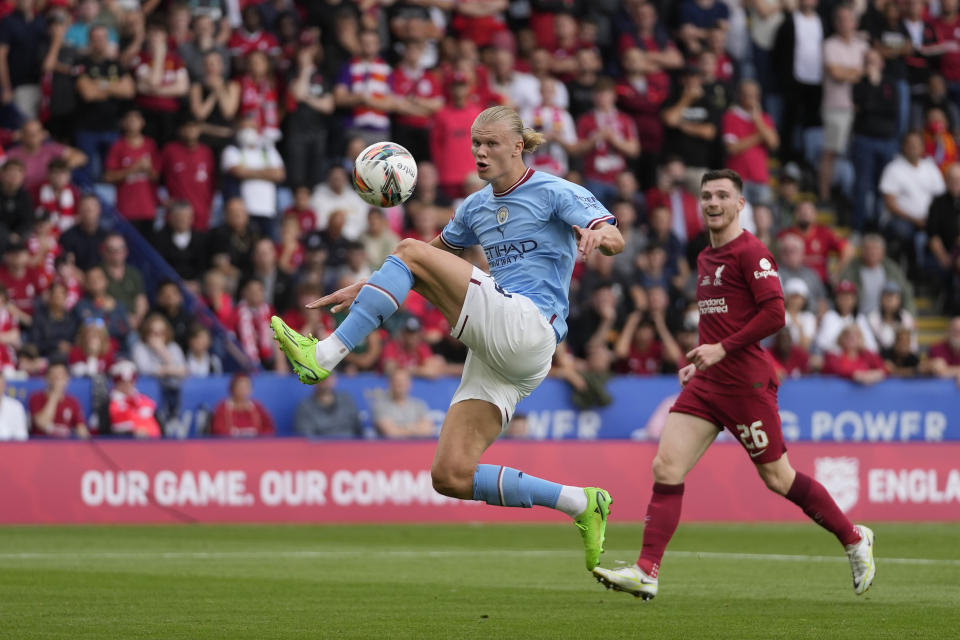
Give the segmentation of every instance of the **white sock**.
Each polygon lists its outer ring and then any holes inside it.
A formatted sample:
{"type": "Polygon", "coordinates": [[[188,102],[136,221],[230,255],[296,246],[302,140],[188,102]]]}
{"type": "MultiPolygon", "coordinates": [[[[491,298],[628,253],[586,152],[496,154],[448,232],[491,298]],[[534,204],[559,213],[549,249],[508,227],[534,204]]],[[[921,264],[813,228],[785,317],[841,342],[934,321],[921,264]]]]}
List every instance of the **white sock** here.
{"type": "Polygon", "coordinates": [[[328,371],[332,371],[345,357],[349,351],[343,342],[333,333],[323,340],[318,341],[315,347],[315,357],[318,365],[322,368],[328,371]]]}
{"type": "Polygon", "coordinates": [[[587,509],[587,497],[583,488],[579,487],[563,485],[557,501],[556,509],[565,513],[574,519],[587,509]]]}

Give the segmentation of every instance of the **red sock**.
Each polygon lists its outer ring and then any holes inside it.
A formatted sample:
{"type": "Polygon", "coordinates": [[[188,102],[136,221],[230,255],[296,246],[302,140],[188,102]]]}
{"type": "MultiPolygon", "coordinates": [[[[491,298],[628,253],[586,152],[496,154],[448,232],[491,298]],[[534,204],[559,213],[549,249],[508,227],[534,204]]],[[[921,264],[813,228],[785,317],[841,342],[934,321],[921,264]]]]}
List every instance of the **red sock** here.
{"type": "Polygon", "coordinates": [[[818,524],[834,534],[844,546],[858,542],[860,537],[852,522],[847,518],[824,487],[814,479],[797,471],[795,479],[785,498],[800,506],[805,514],[818,524]]]}
{"type": "Polygon", "coordinates": [[[638,566],[646,573],[652,577],[656,577],[663,554],[678,525],[680,518],[684,484],[672,485],[655,483],[653,487],[653,494],[646,513],[641,555],[637,562],[638,566]]]}

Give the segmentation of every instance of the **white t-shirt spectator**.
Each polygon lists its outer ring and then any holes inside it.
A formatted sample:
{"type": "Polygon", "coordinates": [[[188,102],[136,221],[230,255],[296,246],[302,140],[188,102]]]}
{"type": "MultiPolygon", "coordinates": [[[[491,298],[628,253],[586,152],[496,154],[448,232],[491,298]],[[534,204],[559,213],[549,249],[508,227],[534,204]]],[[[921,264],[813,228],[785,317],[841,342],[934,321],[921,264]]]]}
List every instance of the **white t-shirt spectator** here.
{"type": "Polygon", "coordinates": [[[826,312],[821,319],[820,326],[815,342],[817,351],[821,353],[836,353],[840,350],[836,340],[844,328],[851,324],[856,324],[861,331],[864,347],[868,350],[875,353],[879,352],[877,342],[866,316],[859,314],[855,317],[851,315],[842,316],[832,309],[826,312]]]}
{"type": "Polygon", "coordinates": [[[358,240],[367,228],[368,213],[370,206],[351,188],[347,186],[337,195],[326,183],[322,183],[315,190],[311,201],[312,207],[317,217],[317,228],[323,230],[327,228],[330,213],[336,210],[341,210],[346,214],[342,232],[344,237],[350,240],[358,240]]]}
{"type": "MultiPolygon", "coordinates": [[[[284,164],[280,155],[272,144],[263,144],[256,147],[238,147],[232,144],[224,149],[221,162],[223,171],[227,172],[232,168],[240,166],[255,170],[277,168],[283,168],[284,164]]],[[[271,181],[258,179],[240,180],[240,194],[250,215],[254,216],[272,218],[277,216],[277,185],[271,181]]]]}
{"type": "Polygon", "coordinates": [[[946,188],[941,171],[931,158],[921,158],[915,167],[904,156],[898,155],[884,168],[878,188],[882,194],[893,196],[898,206],[906,213],[916,220],[926,220],[930,204],[934,197],[943,193],[946,188]]]}
{"type": "MultiPolygon", "coordinates": [[[[567,111],[554,106],[542,105],[522,113],[523,124],[545,134],[554,133],[566,144],[571,145],[577,143],[577,136],[576,127],[572,117],[567,111]]],[[[544,171],[562,177],[567,173],[569,165],[567,152],[559,141],[550,141],[541,146],[530,156],[528,165],[538,171],[544,171]]]]}
{"type": "MultiPolygon", "coordinates": [[[[823,65],[862,69],[866,52],[869,47],[868,43],[861,39],[854,37],[848,42],[837,35],[825,39],[823,47],[823,65]]],[[[828,109],[847,110],[853,110],[852,91],[853,83],[834,81],[828,73],[823,75],[823,106],[828,109]]]]}
{"type": "Polygon", "coordinates": [[[812,85],[821,84],[823,77],[822,46],[823,40],[823,27],[819,15],[815,12],[808,17],[796,10],[793,15],[795,29],[794,76],[797,81],[812,85]]]}
{"type": "MultiPolygon", "coordinates": [[[[506,95],[513,104],[514,108],[520,113],[531,109],[540,105],[542,100],[539,80],[531,74],[520,72],[514,72],[511,76],[510,80],[504,83],[497,83],[493,77],[490,81],[491,89],[496,92],[506,95]]],[[[560,100],[559,90],[566,88],[558,82],[557,102],[560,100]]]]}
{"type": "Polygon", "coordinates": [[[9,396],[4,395],[0,397],[0,441],[27,440],[28,436],[27,421],[26,413],[22,404],[9,396]]]}

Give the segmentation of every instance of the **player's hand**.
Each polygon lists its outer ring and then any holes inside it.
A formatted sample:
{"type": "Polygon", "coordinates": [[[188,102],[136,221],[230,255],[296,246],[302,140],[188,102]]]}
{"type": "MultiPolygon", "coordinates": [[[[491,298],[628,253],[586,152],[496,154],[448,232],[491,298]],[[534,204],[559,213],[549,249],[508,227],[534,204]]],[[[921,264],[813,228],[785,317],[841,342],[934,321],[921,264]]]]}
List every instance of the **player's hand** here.
{"type": "Polygon", "coordinates": [[[331,305],[330,312],[335,313],[348,308],[353,302],[366,282],[366,278],[355,283],[305,305],[308,308],[318,308],[331,305]]]}
{"type": "Polygon", "coordinates": [[[725,350],[719,342],[714,344],[706,344],[700,345],[686,354],[687,359],[695,366],[697,370],[704,370],[715,364],[724,358],[726,354],[725,350]]]}
{"type": "Polygon", "coordinates": [[[678,378],[681,385],[683,387],[693,378],[696,372],[696,365],[692,364],[688,364],[680,369],[678,372],[678,378]]]}
{"type": "Polygon", "coordinates": [[[598,230],[580,228],[578,225],[572,225],[577,239],[578,247],[578,251],[580,259],[585,260],[590,253],[595,249],[599,248],[601,238],[598,230]]]}

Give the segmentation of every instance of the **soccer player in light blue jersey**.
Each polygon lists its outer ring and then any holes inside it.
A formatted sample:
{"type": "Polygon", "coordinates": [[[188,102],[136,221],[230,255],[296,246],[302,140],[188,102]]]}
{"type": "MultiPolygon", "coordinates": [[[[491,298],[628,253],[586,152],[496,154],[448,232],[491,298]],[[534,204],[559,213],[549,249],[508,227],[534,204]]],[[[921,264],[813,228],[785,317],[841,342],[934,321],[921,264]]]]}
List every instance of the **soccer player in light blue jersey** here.
{"type": "Polygon", "coordinates": [[[433,486],[439,493],[461,499],[483,500],[492,505],[519,507],[546,506],[571,515],[583,538],[587,570],[595,568],[603,548],[605,527],[612,499],[604,489],[560,485],[505,466],[479,464],[480,457],[504,430],[518,401],[532,392],[547,375],[557,343],[565,338],[569,283],[576,258],[598,250],[610,256],[621,251],[624,243],[613,216],[585,188],[524,166],[522,152],[535,150],[544,136],[523,126],[515,110],[498,105],[482,112],[471,126],[472,151],[480,178],[489,184],[466,199],[439,236],[428,243],[405,238],[372,277],[310,303],[311,308],[331,305],[334,312],[350,307],[348,316],[332,335],[321,341],[299,335],[275,316],[271,321],[274,334],[302,382],[312,385],[321,380],[358,344],[399,308],[412,288],[439,309],[451,325],[451,334],[469,347],[462,378],[443,423],[432,468],[433,486]],[[479,243],[490,265],[489,275],[459,257],[463,249],[479,243]]]}

